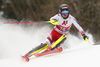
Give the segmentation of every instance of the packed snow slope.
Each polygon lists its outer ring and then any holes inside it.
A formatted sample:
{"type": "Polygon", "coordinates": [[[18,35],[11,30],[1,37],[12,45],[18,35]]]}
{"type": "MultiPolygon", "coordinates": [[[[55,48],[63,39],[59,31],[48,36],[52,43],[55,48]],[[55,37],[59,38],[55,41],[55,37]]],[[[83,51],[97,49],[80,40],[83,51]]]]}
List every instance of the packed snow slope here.
{"type": "Polygon", "coordinates": [[[49,55],[38,57],[36,57],[32,56],[30,61],[28,62],[24,62],[20,57],[20,55],[23,55],[33,48],[38,45],[42,42],[45,42],[47,36],[50,34],[51,30],[52,30],[50,25],[38,24],[25,24],[27,25],[19,24],[5,24],[3,23],[8,21],[1,17],[0,18],[0,67],[100,67],[100,45],[93,46],[93,42],[94,44],[92,34],[88,33],[86,33],[89,37],[89,42],[85,42],[80,34],[77,36],[74,35],[69,33],[67,39],[62,45],[62,46],[64,49],[62,53],[51,54],[49,55]]]}
{"type": "Polygon", "coordinates": [[[100,47],[99,45],[97,46],[86,47],[84,48],[78,49],[66,50],[61,53],[57,54],[47,55],[49,56],[36,57],[30,58],[32,59],[28,62],[25,62],[20,59],[21,58],[17,58],[11,59],[12,58],[0,60],[0,67],[52,67],[50,66],[55,67],[100,67],[100,47]]]}

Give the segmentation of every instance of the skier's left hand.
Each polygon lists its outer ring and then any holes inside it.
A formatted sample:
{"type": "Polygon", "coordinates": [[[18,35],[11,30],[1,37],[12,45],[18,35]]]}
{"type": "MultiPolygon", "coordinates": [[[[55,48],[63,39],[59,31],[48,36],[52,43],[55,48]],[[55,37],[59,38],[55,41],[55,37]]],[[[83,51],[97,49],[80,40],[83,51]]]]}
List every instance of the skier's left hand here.
{"type": "Polygon", "coordinates": [[[89,41],[89,37],[84,34],[82,34],[83,38],[86,42],[89,41]]]}

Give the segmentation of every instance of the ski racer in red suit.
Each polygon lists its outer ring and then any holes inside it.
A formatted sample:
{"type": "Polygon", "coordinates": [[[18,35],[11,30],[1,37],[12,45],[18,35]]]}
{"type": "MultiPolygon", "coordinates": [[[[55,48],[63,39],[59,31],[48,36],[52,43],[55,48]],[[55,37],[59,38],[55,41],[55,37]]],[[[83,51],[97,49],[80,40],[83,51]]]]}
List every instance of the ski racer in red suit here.
{"type": "Polygon", "coordinates": [[[58,48],[61,44],[63,42],[66,40],[67,34],[69,31],[72,25],[74,25],[81,34],[86,42],[87,41],[89,40],[87,36],[85,34],[82,28],[77,22],[75,18],[71,15],[69,13],[69,6],[66,4],[62,4],[60,7],[59,12],[60,13],[50,18],[50,21],[47,22],[50,23],[54,25],[55,25],[53,30],[51,32],[49,36],[47,37],[46,42],[41,45],[40,45],[33,49],[23,56],[27,61],[29,61],[29,57],[45,49],[48,50],[53,50],[58,48]]]}

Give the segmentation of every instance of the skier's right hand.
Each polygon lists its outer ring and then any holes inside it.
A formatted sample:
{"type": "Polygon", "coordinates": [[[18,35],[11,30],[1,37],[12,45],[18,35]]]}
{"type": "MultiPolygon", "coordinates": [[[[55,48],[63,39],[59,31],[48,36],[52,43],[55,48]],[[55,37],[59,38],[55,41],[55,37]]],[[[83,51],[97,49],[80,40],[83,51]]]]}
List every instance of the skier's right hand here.
{"type": "Polygon", "coordinates": [[[58,21],[54,19],[55,20],[46,21],[49,23],[54,24],[52,25],[57,25],[58,23],[58,21]]]}

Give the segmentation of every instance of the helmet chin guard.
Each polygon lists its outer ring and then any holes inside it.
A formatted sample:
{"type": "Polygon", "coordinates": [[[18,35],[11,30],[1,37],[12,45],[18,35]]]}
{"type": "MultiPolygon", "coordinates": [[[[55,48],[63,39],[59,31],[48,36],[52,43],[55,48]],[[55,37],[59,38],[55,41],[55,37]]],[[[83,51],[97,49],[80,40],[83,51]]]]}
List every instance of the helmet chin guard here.
{"type": "Polygon", "coordinates": [[[62,14],[61,15],[63,19],[67,19],[69,17],[69,13],[67,16],[68,17],[63,17],[62,14]]]}

